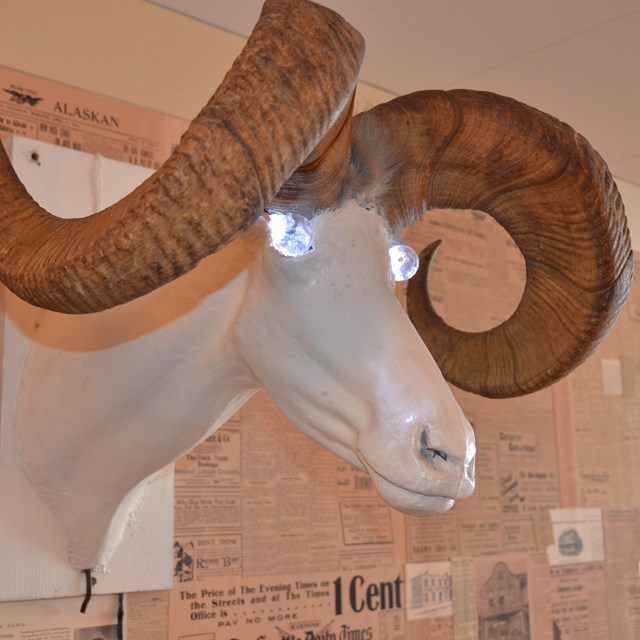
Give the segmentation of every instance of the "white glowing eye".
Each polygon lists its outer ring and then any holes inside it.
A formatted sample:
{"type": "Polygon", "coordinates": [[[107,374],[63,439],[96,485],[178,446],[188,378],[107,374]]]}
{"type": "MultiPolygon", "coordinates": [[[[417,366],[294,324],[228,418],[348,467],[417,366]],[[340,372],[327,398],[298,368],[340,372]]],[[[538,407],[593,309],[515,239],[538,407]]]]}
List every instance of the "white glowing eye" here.
{"type": "Polygon", "coordinates": [[[396,244],[391,246],[389,250],[392,272],[396,281],[404,281],[413,277],[417,271],[419,266],[419,258],[415,251],[409,246],[400,244],[396,244]]]}
{"type": "Polygon", "coordinates": [[[284,256],[291,257],[303,255],[310,251],[313,247],[314,235],[314,229],[312,223],[306,217],[296,214],[281,214],[276,213],[270,214],[269,225],[271,236],[271,242],[273,247],[284,256]]]}

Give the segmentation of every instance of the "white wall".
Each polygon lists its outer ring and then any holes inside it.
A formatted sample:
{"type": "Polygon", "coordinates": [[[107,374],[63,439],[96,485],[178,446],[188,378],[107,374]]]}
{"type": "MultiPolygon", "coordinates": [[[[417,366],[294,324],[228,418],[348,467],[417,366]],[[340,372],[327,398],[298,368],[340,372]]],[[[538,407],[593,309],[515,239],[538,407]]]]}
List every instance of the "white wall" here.
{"type": "MultiPolygon", "coordinates": [[[[245,39],[141,0],[94,0],[83,2],[76,0],[0,0],[3,28],[0,40],[0,64],[191,120],[207,101],[244,45],[245,39]]],[[[359,105],[371,105],[390,99],[394,95],[362,83],[359,89],[359,105]]]]}

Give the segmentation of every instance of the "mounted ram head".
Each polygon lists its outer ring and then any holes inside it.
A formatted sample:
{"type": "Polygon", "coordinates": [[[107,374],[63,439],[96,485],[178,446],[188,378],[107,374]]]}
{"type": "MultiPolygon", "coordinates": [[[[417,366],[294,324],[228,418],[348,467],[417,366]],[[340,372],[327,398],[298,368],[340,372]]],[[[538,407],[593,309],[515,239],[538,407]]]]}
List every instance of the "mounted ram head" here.
{"type": "Polygon", "coordinates": [[[352,99],[364,47],[361,36],[336,14],[306,0],[268,0],[243,53],[162,168],[122,201],[86,219],[64,220],[50,215],[29,198],[3,153],[0,158],[0,278],[10,289],[29,303],[76,316],[47,315],[25,367],[19,424],[25,470],[39,495],[59,516],[75,567],[90,567],[103,557],[105,535],[125,498],[148,475],[190,448],[216,428],[260,386],[266,387],[284,414],[309,435],[370,474],[382,496],[406,512],[441,511],[472,492],[475,448],[472,431],[438,370],[458,387],[501,398],[536,391],[573,369],[598,345],[618,315],[631,281],[632,253],[621,200],[605,164],[584,139],[556,119],[508,98],[472,91],[425,91],[402,97],[351,118],[352,99]],[[487,211],[510,233],[524,255],[528,275],[523,298],[510,320],[487,332],[465,333],[447,326],[434,312],[425,287],[432,246],[408,289],[408,313],[438,366],[393,297],[389,281],[388,243],[409,223],[435,207],[487,211]],[[313,252],[285,259],[270,246],[264,212],[295,212],[311,218],[317,234],[313,252]],[[67,393],[74,379],[82,381],[86,392],[69,403],[67,393]],[[122,472],[95,475],[97,460],[122,472]],[[207,256],[201,267],[176,283],[166,284],[196,267],[207,256]],[[158,309],[173,310],[156,321],[158,309]]]}

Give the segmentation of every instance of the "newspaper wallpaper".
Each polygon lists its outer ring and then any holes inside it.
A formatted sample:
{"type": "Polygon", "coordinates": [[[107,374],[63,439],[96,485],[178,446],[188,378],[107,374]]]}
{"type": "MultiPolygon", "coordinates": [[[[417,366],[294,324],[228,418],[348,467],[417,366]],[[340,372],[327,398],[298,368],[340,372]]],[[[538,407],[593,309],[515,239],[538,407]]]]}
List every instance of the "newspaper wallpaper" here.
{"type": "MultiPolygon", "coordinates": [[[[453,390],[477,432],[477,492],[445,514],[425,518],[407,517],[379,500],[367,475],[351,467],[292,427],[263,392],[255,396],[221,429],[176,463],[174,549],[174,587],[171,591],[127,594],[123,603],[115,596],[94,597],[84,615],[76,599],[0,604],[0,638],[39,640],[114,640],[121,636],[136,640],[494,640],[631,640],[640,636],[640,285],[636,284],[618,323],[599,351],[567,379],[548,390],[515,400],[489,400],[453,390]]],[[[186,123],[80,92],[0,67],[0,129],[155,167],[175,144],[186,123]],[[60,96],[46,112],[39,99],[52,93],[60,96]]],[[[407,230],[406,241],[419,249],[438,237],[444,241],[432,269],[430,287],[440,315],[461,329],[476,330],[497,324],[513,312],[523,287],[526,267],[511,240],[488,217],[477,212],[435,212],[407,230]]]]}

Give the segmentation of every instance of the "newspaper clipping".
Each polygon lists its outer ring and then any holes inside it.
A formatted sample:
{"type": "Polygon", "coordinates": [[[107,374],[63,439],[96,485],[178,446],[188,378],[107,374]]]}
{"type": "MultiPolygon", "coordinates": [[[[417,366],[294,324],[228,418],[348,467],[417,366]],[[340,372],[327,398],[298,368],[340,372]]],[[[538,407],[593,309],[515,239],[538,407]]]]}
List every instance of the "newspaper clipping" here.
{"type": "Polygon", "coordinates": [[[85,613],[81,612],[83,598],[70,598],[51,600],[4,603],[0,603],[0,637],[4,640],[118,640],[118,622],[119,600],[118,596],[92,596],[85,613]]]}
{"type": "Polygon", "coordinates": [[[138,107],[72,87],[0,66],[0,136],[13,134],[43,141],[76,150],[96,154],[153,169],[157,168],[167,158],[189,123],[181,119],[138,107]]]}
{"type": "Polygon", "coordinates": [[[176,639],[215,632],[215,640],[247,639],[282,640],[399,640],[404,638],[404,604],[405,591],[402,567],[389,567],[384,570],[334,573],[304,573],[303,577],[285,576],[239,580],[203,580],[172,590],[170,606],[170,637],[176,639]]]}

